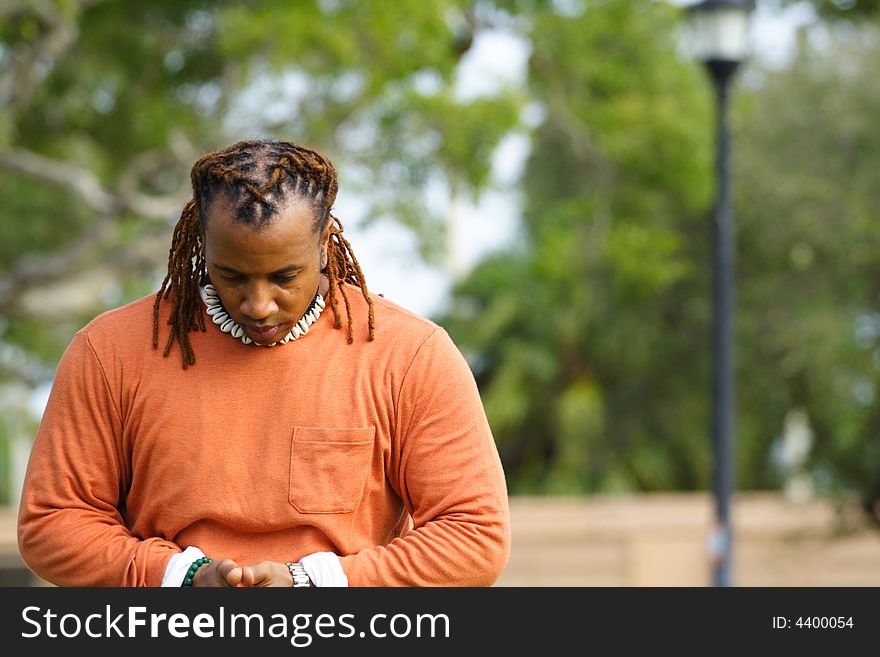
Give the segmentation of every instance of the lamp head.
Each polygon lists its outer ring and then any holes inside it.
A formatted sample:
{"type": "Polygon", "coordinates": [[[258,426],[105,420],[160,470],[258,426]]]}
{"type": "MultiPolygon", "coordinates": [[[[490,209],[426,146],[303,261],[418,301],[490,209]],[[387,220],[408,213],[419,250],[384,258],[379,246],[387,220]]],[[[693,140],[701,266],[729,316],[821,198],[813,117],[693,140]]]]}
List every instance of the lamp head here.
{"type": "Polygon", "coordinates": [[[734,68],[745,59],[748,51],[747,34],[748,16],[753,4],[748,0],[705,0],[689,7],[696,56],[711,67],[714,62],[722,63],[734,68]]]}

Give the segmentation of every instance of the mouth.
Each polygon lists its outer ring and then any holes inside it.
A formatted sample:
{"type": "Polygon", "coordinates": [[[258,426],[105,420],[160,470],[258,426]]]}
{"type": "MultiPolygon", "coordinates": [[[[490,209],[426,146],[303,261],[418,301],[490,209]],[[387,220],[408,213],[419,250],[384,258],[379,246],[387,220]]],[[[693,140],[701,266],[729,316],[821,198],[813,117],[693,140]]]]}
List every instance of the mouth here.
{"type": "Polygon", "coordinates": [[[244,324],[242,327],[245,332],[253,341],[258,342],[272,341],[275,338],[283,337],[283,330],[286,325],[258,326],[244,324]]]}

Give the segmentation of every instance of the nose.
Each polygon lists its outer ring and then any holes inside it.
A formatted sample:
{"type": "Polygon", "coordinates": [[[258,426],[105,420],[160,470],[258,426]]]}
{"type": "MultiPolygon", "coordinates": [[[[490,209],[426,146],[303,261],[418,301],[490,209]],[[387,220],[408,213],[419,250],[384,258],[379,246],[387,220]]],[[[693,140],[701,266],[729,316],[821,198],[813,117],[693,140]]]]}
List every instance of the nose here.
{"type": "Polygon", "coordinates": [[[265,286],[255,285],[249,288],[240,306],[240,312],[255,322],[261,322],[275,315],[279,310],[278,306],[269,290],[265,286]]]}

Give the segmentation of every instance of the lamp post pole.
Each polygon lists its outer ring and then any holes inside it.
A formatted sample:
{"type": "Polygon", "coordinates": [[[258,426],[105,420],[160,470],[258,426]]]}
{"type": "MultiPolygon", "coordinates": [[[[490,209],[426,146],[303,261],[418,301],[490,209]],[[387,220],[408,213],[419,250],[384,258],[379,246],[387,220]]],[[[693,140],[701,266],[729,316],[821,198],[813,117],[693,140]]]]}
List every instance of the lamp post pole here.
{"type": "Polygon", "coordinates": [[[715,501],[715,526],[709,543],[714,585],[722,587],[732,586],[732,545],[731,498],[735,485],[734,421],[735,417],[734,332],[735,249],[734,224],[730,200],[728,98],[732,80],[739,64],[745,57],[748,7],[745,0],[704,0],[690,9],[694,24],[698,55],[705,64],[714,86],[717,112],[716,157],[716,195],[712,218],[713,319],[712,324],[712,413],[711,432],[714,457],[713,490],[715,501]]]}
{"type": "Polygon", "coordinates": [[[712,437],[715,456],[715,469],[713,482],[716,505],[716,525],[713,540],[713,555],[714,585],[724,587],[731,585],[732,533],[730,500],[734,487],[735,475],[734,448],[735,408],[734,341],[733,337],[735,273],[734,224],[730,203],[728,99],[731,80],[737,66],[736,62],[711,61],[706,63],[711,75],[716,94],[717,116],[716,159],[717,189],[712,223],[713,243],[713,321],[712,334],[713,356],[713,386],[712,437]]]}

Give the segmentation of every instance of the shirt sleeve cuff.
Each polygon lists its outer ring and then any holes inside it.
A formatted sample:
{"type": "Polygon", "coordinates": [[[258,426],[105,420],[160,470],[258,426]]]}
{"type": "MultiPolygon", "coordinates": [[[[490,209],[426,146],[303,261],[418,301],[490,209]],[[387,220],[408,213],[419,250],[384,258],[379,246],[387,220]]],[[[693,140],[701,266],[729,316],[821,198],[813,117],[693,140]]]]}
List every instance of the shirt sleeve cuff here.
{"type": "Polygon", "coordinates": [[[202,557],[206,556],[199,548],[190,546],[183,551],[172,556],[168,563],[161,583],[161,587],[180,587],[191,564],[196,560],[202,557]]]}
{"type": "Polygon", "coordinates": [[[348,587],[348,580],[342,568],[339,557],[331,552],[318,552],[300,558],[300,562],[311,580],[316,587],[348,587]]]}

